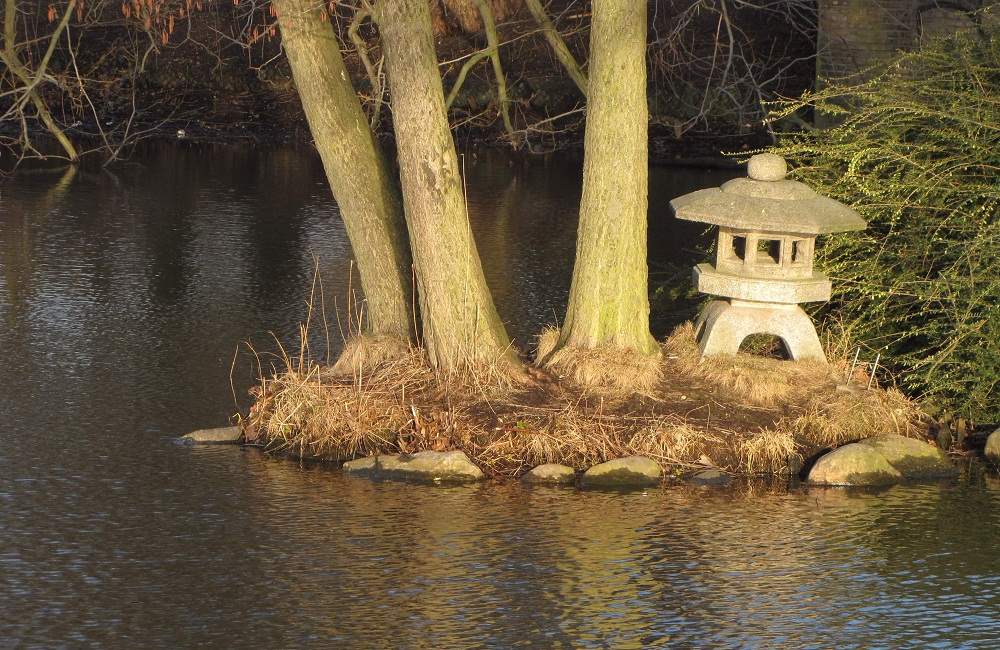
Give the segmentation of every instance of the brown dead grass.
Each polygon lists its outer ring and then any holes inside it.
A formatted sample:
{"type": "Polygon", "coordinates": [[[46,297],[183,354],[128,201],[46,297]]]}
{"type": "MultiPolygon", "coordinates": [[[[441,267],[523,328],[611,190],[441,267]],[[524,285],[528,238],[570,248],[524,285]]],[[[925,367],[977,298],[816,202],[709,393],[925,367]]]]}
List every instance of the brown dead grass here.
{"type": "Polygon", "coordinates": [[[790,363],[777,359],[741,354],[736,357],[712,357],[701,359],[695,340],[693,324],[685,323],[677,328],[665,342],[664,347],[670,365],[675,372],[696,377],[700,380],[730,393],[733,398],[758,406],[769,407],[800,401],[820,384],[835,388],[838,378],[838,368],[836,364],[829,365],[813,361],[790,363]]]}
{"type": "Polygon", "coordinates": [[[613,347],[583,348],[568,346],[557,349],[560,333],[559,328],[547,327],[539,335],[535,359],[541,366],[557,375],[559,379],[567,380],[584,389],[597,389],[617,393],[636,393],[647,394],[653,391],[663,378],[660,354],[645,355],[635,351],[613,347]]]}
{"type": "Polygon", "coordinates": [[[348,376],[365,373],[366,369],[384,365],[391,362],[408,357],[412,353],[409,343],[398,338],[388,336],[354,335],[346,341],[344,348],[336,362],[331,369],[334,374],[348,376]]]}
{"type": "Polygon", "coordinates": [[[255,402],[247,419],[247,436],[270,448],[301,456],[340,460],[380,453],[459,449],[494,477],[513,477],[540,463],[559,462],[580,469],[617,457],[639,454],[655,459],[668,470],[712,466],[740,475],[782,474],[822,449],[884,432],[917,436],[925,432],[916,407],[896,390],[864,389],[868,379],[858,370],[850,391],[837,390],[848,365],[793,363],[744,355],[700,362],[691,325],[679,327],[663,344],[655,381],[641,393],[627,394],[581,389],[577,381],[537,369],[517,381],[497,382],[489,369],[441,378],[428,368],[419,348],[390,357],[358,350],[366,359],[349,374],[299,360],[255,387],[255,402]]]}

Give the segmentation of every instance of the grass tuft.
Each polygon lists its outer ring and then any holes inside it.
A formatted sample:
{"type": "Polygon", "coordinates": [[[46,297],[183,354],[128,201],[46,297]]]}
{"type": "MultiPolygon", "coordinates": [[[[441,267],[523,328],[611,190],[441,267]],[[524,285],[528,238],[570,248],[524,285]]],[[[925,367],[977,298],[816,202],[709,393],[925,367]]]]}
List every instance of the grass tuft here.
{"type": "Polygon", "coordinates": [[[612,346],[601,346],[594,348],[585,348],[567,345],[557,349],[560,332],[557,328],[545,328],[538,339],[536,363],[558,376],[584,389],[594,389],[617,394],[646,393],[652,392],[662,379],[662,365],[659,353],[649,355],[633,350],[612,346]]]}
{"type": "MultiPolygon", "coordinates": [[[[248,437],[270,448],[305,457],[341,460],[382,453],[461,449],[487,473],[499,478],[515,477],[540,463],[559,462],[579,469],[622,456],[646,455],[668,469],[714,466],[737,475],[783,474],[822,448],[885,432],[916,436],[924,432],[917,408],[895,389],[865,389],[867,378],[859,370],[848,390],[838,390],[848,363],[805,364],[741,355],[700,361],[692,325],[682,325],[668,338],[656,360],[656,378],[640,392],[590,390],[575,378],[535,369],[513,380],[507,369],[480,368],[445,376],[432,372],[419,348],[391,348],[393,355],[360,350],[369,342],[360,342],[350,358],[364,358],[347,373],[299,359],[286,360],[286,366],[254,388],[255,401],[246,422],[248,437]]],[[[552,329],[539,336],[539,354],[559,335],[552,329]]],[[[615,366],[622,372],[635,372],[627,362],[615,366]]]]}

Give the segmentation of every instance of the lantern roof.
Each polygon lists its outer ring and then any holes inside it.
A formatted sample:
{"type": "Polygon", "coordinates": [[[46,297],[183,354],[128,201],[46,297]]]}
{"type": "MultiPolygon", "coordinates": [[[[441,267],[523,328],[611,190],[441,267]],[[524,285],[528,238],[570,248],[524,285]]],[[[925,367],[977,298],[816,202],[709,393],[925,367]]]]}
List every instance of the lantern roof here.
{"type": "Polygon", "coordinates": [[[770,153],[753,155],[748,164],[748,177],[730,180],[720,187],[699,190],[673,199],[670,203],[676,217],[680,219],[751,231],[821,235],[836,232],[862,230],[868,225],[855,210],[830,198],[821,196],[801,182],[785,179],[787,165],[783,157],[770,153]]]}

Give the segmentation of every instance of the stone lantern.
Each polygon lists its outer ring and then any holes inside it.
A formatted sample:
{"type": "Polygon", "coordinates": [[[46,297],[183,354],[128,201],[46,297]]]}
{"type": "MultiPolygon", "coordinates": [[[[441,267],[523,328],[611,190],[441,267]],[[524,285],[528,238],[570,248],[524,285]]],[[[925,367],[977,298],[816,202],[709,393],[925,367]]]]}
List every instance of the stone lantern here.
{"type": "Polygon", "coordinates": [[[700,292],[724,298],[707,304],[696,321],[696,331],[702,356],[736,354],[743,340],[751,334],[770,334],[781,339],[792,359],[826,359],[814,326],[798,303],[829,300],[832,285],[824,275],[813,269],[815,238],[822,234],[865,229],[866,223],[855,211],[832,199],[820,196],[803,183],[785,179],[787,168],[785,160],[778,155],[766,153],[753,156],[748,163],[748,178],[733,179],[716,188],[699,190],[674,199],[670,203],[677,218],[719,226],[715,265],[704,263],[694,267],[694,284],[700,292]]]}

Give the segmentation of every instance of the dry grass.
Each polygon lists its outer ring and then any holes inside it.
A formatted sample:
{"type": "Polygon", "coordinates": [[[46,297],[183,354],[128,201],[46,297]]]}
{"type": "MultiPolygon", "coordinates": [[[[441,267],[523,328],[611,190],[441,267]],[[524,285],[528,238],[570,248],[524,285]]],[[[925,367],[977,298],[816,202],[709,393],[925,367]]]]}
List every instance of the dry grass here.
{"type": "MultiPolygon", "coordinates": [[[[577,382],[534,369],[529,379],[498,384],[490,371],[439,377],[427,367],[420,350],[407,348],[403,354],[387,355],[364,352],[364,363],[354,364],[350,375],[298,360],[272,378],[261,379],[247,423],[248,436],[271,448],[302,456],[340,460],[379,453],[462,449],[491,476],[513,477],[540,463],[559,462],[581,469],[617,457],[638,454],[653,458],[668,470],[712,466],[741,475],[781,474],[822,449],[887,431],[916,436],[922,431],[917,408],[896,390],[864,389],[867,378],[859,373],[850,391],[836,390],[845,364],[801,364],[744,355],[700,362],[691,325],[682,326],[664,343],[655,381],[643,392],[634,394],[582,390],[577,382]]],[[[539,345],[551,345],[551,331],[542,335],[539,345]]]]}
{"type": "Polygon", "coordinates": [[[733,398],[759,406],[770,407],[799,401],[822,385],[835,388],[838,380],[836,363],[829,365],[812,361],[790,363],[777,359],[741,354],[734,357],[710,357],[702,360],[695,342],[694,327],[691,323],[685,323],[677,328],[665,342],[664,347],[670,364],[674,372],[697,377],[701,380],[729,391],[733,398]]]}
{"type": "Polygon", "coordinates": [[[836,446],[846,441],[855,440],[877,433],[890,433],[907,436],[914,436],[921,430],[920,421],[923,416],[913,403],[894,387],[883,390],[858,390],[853,394],[814,395],[805,403],[801,414],[790,417],[782,424],[785,428],[796,431],[800,438],[819,446],[836,446]]]}
{"type": "Polygon", "coordinates": [[[388,336],[354,335],[346,341],[344,348],[331,370],[334,374],[347,376],[358,375],[363,375],[366,369],[384,365],[393,361],[409,357],[412,352],[409,343],[398,338],[388,336]]]}
{"type": "Polygon", "coordinates": [[[568,380],[583,389],[596,389],[618,394],[651,393],[662,380],[662,367],[660,354],[647,355],[631,350],[614,347],[583,348],[568,346],[556,349],[560,335],[560,329],[548,327],[539,335],[535,362],[564,380],[568,380]]]}

